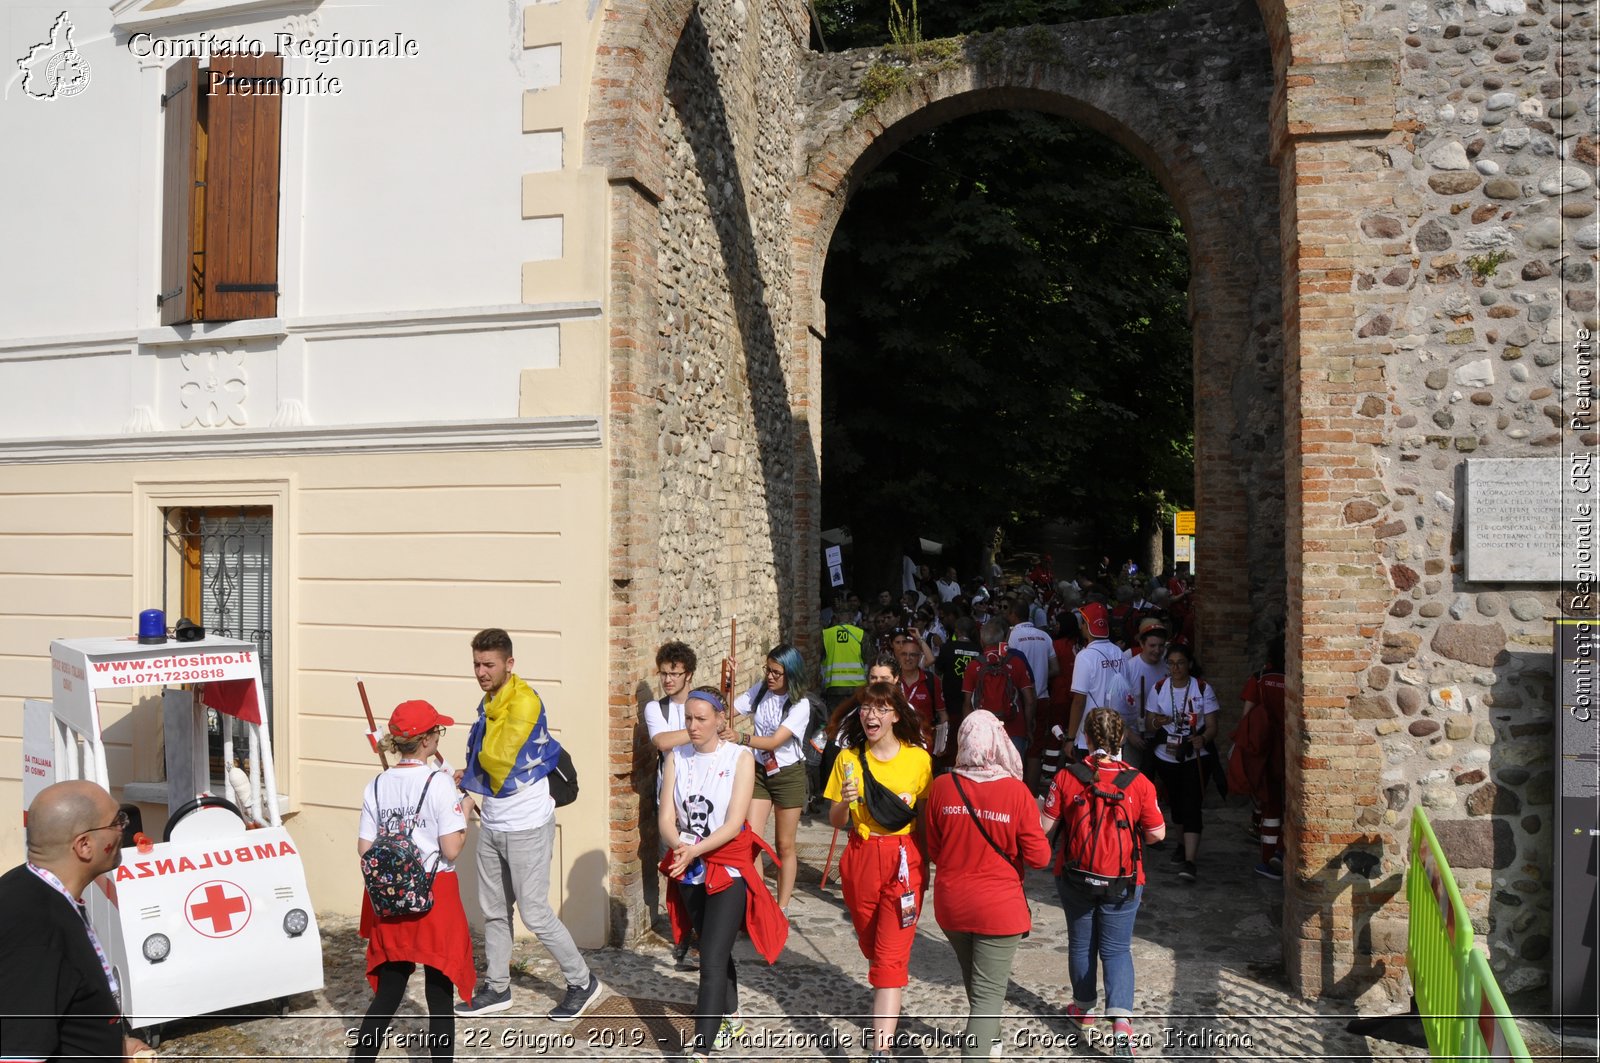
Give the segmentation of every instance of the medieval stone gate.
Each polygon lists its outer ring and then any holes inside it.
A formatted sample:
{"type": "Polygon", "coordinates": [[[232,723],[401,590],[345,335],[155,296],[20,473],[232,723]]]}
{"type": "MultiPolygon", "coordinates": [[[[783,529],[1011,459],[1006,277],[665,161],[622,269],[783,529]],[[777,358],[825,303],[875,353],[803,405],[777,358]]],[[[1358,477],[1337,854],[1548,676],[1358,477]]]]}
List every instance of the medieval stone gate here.
{"type": "Polygon", "coordinates": [[[720,657],[735,614],[746,665],[781,636],[805,644],[814,628],[820,445],[821,274],[830,238],[855,182],[905,139],[958,115],[997,108],[1038,108],[1105,132],[1144,161],[1172,196],[1190,239],[1196,374],[1197,500],[1203,523],[1207,656],[1224,691],[1237,683],[1280,615],[1289,629],[1291,806],[1283,936],[1288,977],[1304,995],[1396,990],[1403,965],[1405,820],[1412,803],[1427,806],[1461,867],[1469,902],[1509,988],[1537,983],[1549,936],[1550,785],[1548,617],[1557,611],[1559,587],[1465,583],[1456,479],[1462,456],[1535,457],[1594,447],[1593,420],[1562,348],[1594,324],[1594,6],[1541,0],[1418,1],[1407,8],[1326,0],[1190,0],[1162,14],[972,37],[923,55],[813,55],[801,0],[613,0],[606,14],[584,148],[585,164],[605,167],[611,185],[611,894],[618,937],[643,930],[635,727],[654,645],[669,633],[720,657]]]}

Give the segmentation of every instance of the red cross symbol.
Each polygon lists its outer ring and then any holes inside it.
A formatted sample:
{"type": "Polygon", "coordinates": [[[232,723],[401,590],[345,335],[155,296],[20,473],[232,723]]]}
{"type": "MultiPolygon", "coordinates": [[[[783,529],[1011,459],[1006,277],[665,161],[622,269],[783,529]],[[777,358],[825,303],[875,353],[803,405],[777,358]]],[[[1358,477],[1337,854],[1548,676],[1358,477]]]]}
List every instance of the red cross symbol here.
{"type": "Polygon", "coordinates": [[[213,881],[195,887],[186,900],[187,919],[198,933],[215,938],[230,936],[243,928],[250,919],[250,903],[247,895],[236,884],[213,881]],[[236,927],[233,922],[236,915],[243,916],[236,927]],[[210,928],[200,925],[200,921],[210,922],[210,928]],[[196,897],[203,894],[203,900],[196,897]]]}

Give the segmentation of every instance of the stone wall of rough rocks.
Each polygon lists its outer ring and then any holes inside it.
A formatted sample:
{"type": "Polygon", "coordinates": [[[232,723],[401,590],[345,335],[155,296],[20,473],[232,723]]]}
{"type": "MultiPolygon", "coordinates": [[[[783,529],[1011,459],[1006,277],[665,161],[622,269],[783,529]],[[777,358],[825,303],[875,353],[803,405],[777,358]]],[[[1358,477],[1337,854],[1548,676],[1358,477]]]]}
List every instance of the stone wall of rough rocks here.
{"type": "Polygon", "coordinates": [[[658,131],[666,154],[659,206],[657,384],[652,396],[659,405],[659,627],[662,638],[683,638],[702,656],[701,681],[716,682],[716,663],[727,651],[730,619],[740,616],[740,684],[760,679],[760,657],[790,627],[795,593],[792,497],[795,479],[787,340],[790,327],[788,194],[793,178],[793,102],[805,26],[804,5],[794,0],[702,0],[689,18],[672,59],[658,131]]]}
{"type": "Polygon", "coordinates": [[[1386,172],[1395,193],[1380,204],[1354,204],[1357,252],[1367,265],[1352,271],[1356,335],[1380,355],[1387,395],[1367,395],[1354,412],[1380,431],[1380,481],[1343,501],[1344,525],[1369,530],[1390,588],[1386,618],[1349,710],[1358,731],[1370,734],[1381,762],[1382,799],[1361,808],[1352,827],[1384,835],[1383,861],[1366,866],[1373,880],[1404,869],[1411,807],[1427,808],[1505,989],[1522,989],[1546,982],[1551,928],[1552,692],[1551,625],[1560,598],[1554,585],[1466,583],[1463,548],[1463,463],[1473,458],[1545,458],[1595,447],[1593,414],[1578,411],[1574,339],[1595,327],[1596,26],[1594,4],[1531,0],[1483,0],[1465,4],[1435,1],[1391,12],[1374,5],[1361,9],[1361,47],[1371,54],[1392,39],[1399,56],[1398,122],[1411,133],[1372,150],[1371,169],[1386,172]]]}

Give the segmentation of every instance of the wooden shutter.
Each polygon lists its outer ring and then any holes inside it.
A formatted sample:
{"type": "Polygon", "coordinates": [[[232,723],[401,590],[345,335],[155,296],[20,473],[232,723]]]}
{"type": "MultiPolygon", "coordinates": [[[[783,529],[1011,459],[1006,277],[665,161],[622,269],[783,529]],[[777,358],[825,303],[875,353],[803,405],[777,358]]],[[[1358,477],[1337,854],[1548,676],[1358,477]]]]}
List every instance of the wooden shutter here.
{"type": "Polygon", "coordinates": [[[167,69],[162,104],[164,110],[162,252],[158,303],[160,324],[167,325],[189,322],[196,318],[198,291],[197,274],[198,260],[196,196],[200,195],[197,138],[199,97],[202,90],[196,58],[182,59],[167,69]]]}
{"type": "Polygon", "coordinates": [[[259,57],[233,56],[213,59],[208,78],[207,154],[205,188],[205,275],[202,315],[208,322],[273,317],[277,309],[279,188],[282,56],[271,54],[259,57]],[[248,80],[248,94],[238,90],[248,80]]]}

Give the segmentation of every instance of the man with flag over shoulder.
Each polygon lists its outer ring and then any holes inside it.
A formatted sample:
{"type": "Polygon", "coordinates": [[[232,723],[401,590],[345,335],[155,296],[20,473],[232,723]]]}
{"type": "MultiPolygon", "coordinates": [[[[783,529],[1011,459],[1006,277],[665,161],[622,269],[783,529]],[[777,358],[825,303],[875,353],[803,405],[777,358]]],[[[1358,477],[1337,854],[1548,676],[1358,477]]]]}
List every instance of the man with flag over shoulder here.
{"type": "Polygon", "coordinates": [[[551,953],[567,981],[566,995],[547,1015],[554,1022],[571,1022],[583,1015],[601,996],[603,988],[549,903],[548,893],[555,827],[555,806],[548,780],[561,755],[561,747],[549,732],[548,719],[539,695],[513,672],[512,641],[504,630],[493,628],[480,631],[471,642],[475,676],[484,695],[468,738],[466,769],[456,774],[459,787],[479,797],[481,827],[476,852],[479,900],[485,919],[486,970],[470,1002],[455,1007],[458,1015],[481,1015],[511,1008],[510,979],[513,904],[519,909],[523,923],[551,953]]]}

